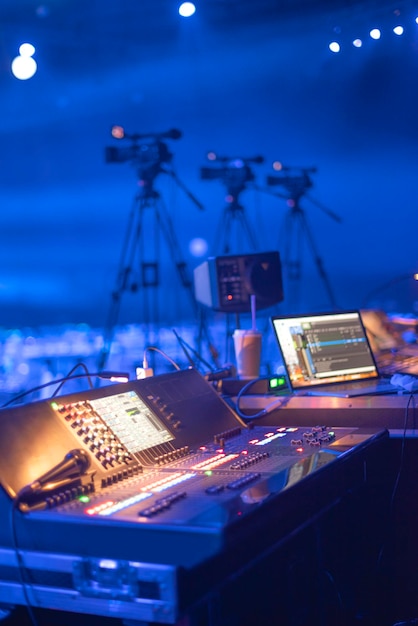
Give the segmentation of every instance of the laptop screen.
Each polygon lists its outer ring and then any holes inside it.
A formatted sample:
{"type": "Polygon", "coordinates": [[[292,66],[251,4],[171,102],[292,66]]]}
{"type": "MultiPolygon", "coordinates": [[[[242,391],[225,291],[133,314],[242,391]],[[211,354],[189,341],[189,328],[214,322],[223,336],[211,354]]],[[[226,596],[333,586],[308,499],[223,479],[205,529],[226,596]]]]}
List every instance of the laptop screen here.
{"type": "Polygon", "coordinates": [[[359,311],[349,311],[345,312],[292,316],[276,316],[271,319],[291,386],[294,390],[317,385],[378,378],[378,372],[359,311]]]}

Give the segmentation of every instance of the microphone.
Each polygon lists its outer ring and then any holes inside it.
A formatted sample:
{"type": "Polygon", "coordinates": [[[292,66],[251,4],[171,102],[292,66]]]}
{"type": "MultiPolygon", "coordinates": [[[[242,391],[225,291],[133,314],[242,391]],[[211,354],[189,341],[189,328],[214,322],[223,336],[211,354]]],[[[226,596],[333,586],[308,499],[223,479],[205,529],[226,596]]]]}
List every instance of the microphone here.
{"type": "Polygon", "coordinates": [[[90,456],[83,449],[74,449],[67,453],[62,461],[57,464],[30,484],[22,488],[17,495],[18,501],[31,495],[35,495],[40,493],[44,490],[50,490],[54,488],[56,484],[67,479],[75,479],[85,473],[90,466],[90,456]]]}

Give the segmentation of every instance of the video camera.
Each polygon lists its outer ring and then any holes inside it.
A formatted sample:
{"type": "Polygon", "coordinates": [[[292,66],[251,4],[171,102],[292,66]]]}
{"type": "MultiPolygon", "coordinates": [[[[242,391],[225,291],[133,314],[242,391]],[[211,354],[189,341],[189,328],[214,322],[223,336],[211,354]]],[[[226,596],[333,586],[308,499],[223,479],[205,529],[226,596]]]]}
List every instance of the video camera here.
{"type": "Polygon", "coordinates": [[[266,182],[270,186],[283,186],[289,193],[291,198],[299,198],[305,191],[313,186],[313,183],[309,174],[317,172],[317,168],[298,168],[274,164],[273,166],[280,171],[280,174],[267,176],[266,182]],[[293,170],[296,173],[292,174],[293,170]]]}
{"type": "Polygon", "coordinates": [[[121,126],[113,126],[111,132],[112,136],[116,139],[129,139],[132,143],[128,147],[111,146],[105,147],[105,159],[106,163],[122,163],[130,161],[142,170],[154,170],[158,173],[160,164],[170,162],[173,156],[162,139],[179,139],[182,135],[181,131],[174,129],[161,133],[127,134],[121,126]]]}
{"type": "Polygon", "coordinates": [[[228,189],[242,190],[247,182],[254,180],[254,175],[250,167],[249,163],[264,163],[264,158],[260,156],[249,158],[218,157],[214,152],[209,152],[207,158],[211,161],[217,161],[221,165],[214,167],[201,167],[201,180],[212,180],[219,179],[226,185],[228,189]]]}

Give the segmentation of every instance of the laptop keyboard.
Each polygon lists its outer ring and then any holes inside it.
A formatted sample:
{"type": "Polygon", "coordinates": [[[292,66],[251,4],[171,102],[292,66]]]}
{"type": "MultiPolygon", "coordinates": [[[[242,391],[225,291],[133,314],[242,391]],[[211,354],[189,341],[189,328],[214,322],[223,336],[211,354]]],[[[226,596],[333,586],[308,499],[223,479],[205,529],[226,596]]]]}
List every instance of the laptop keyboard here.
{"type": "Polygon", "coordinates": [[[371,380],[352,382],[345,383],[339,384],[335,386],[323,387],[322,390],[334,390],[338,392],[343,391],[353,391],[358,389],[360,390],[370,388],[374,389],[380,387],[389,388],[392,386],[389,380],[385,379],[381,380],[377,379],[378,380],[371,380]]]}

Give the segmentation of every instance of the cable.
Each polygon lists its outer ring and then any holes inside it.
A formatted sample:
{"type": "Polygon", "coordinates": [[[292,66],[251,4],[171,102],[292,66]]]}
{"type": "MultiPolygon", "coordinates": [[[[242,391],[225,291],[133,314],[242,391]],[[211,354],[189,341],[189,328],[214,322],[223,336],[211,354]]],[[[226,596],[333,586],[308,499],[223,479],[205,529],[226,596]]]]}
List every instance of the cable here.
{"type": "Polygon", "coordinates": [[[153,351],[157,352],[166,358],[173,366],[177,370],[181,370],[180,366],[163,351],[155,346],[149,346],[145,348],[143,358],[143,368],[136,367],[136,374],[138,379],[141,379],[153,376],[154,372],[152,368],[149,367],[147,356],[147,351],[153,351]]]}
{"type": "Polygon", "coordinates": [[[400,457],[399,469],[395,481],[394,486],[391,497],[390,504],[390,510],[393,515],[394,503],[400,480],[402,472],[404,461],[405,454],[406,436],[409,409],[412,403],[413,413],[414,416],[416,407],[414,394],[413,393],[409,396],[405,411],[405,416],[400,457]]]}
{"type": "Polygon", "coordinates": [[[183,340],[179,335],[175,329],[173,327],[172,331],[174,334],[191,368],[195,368],[195,364],[192,358],[188,349],[189,347],[183,340]]]}
{"type": "Polygon", "coordinates": [[[13,548],[16,554],[18,575],[20,581],[28,615],[32,626],[38,626],[38,622],[34,614],[30,601],[27,586],[31,584],[25,580],[25,566],[23,560],[22,555],[18,546],[16,527],[15,517],[17,510],[17,501],[13,501],[11,506],[10,515],[10,520],[13,548]]]}
{"type": "MultiPolygon", "coordinates": [[[[389,519],[387,531],[387,534],[390,530],[389,526],[395,515],[395,500],[399,485],[403,469],[405,456],[406,436],[407,427],[408,423],[409,411],[412,403],[413,413],[412,412],[414,418],[416,408],[415,397],[413,393],[411,393],[408,399],[405,411],[404,424],[401,447],[399,465],[398,471],[394,483],[389,503],[389,510],[388,515],[389,519]]],[[[382,566],[383,558],[386,546],[385,543],[388,538],[384,539],[377,558],[376,566],[378,573],[382,566]]],[[[412,425],[415,429],[415,424],[412,425]]]]}
{"type": "MultiPolygon", "coordinates": [[[[90,374],[87,367],[84,363],[80,362],[81,363],[78,363],[71,369],[66,378],[70,377],[79,367],[83,368],[86,376],[88,380],[90,388],[92,390],[93,386],[90,374]]],[[[51,397],[55,397],[65,383],[65,381],[62,381],[54,392],[51,397]]]]}
{"type": "Polygon", "coordinates": [[[192,367],[196,368],[196,365],[190,355],[191,352],[195,356],[199,363],[201,363],[207,367],[211,371],[215,370],[201,355],[180,336],[174,328],[172,330],[189,363],[192,367]]]}
{"type": "MultiPolygon", "coordinates": [[[[289,401],[291,395],[282,396],[279,398],[277,398],[266,406],[260,411],[256,413],[250,415],[242,412],[239,406],[239,402],[242,397],[253,385],[261,380],[270,380],[271,377],[259,377],[251,380],[241,388],[237,395],[235,406],[235,411],[241,418],[245,420],[254,419],[258,419],[268,414],[272,410],[276,408],[280,408],[289,401]]],[[[262,394],[263,396],[266,394],[262,394]]]]}
{"type": "Polygon", "coordinates": [[[86,377],[89,378],[94,376],[96,377],[110,380],[114,382],[127,382],[129,379],[129,375],[125,373],[109,372],[104,371],[104,372],[91,373],[85,374],[69,375],[63,378],[57,379],[32,388],[15,396],[2,405],[0,408],[5,408],[26,396],[30,394],[56,384],[62,383],[63,384],[67,381],[86,377]]]}

